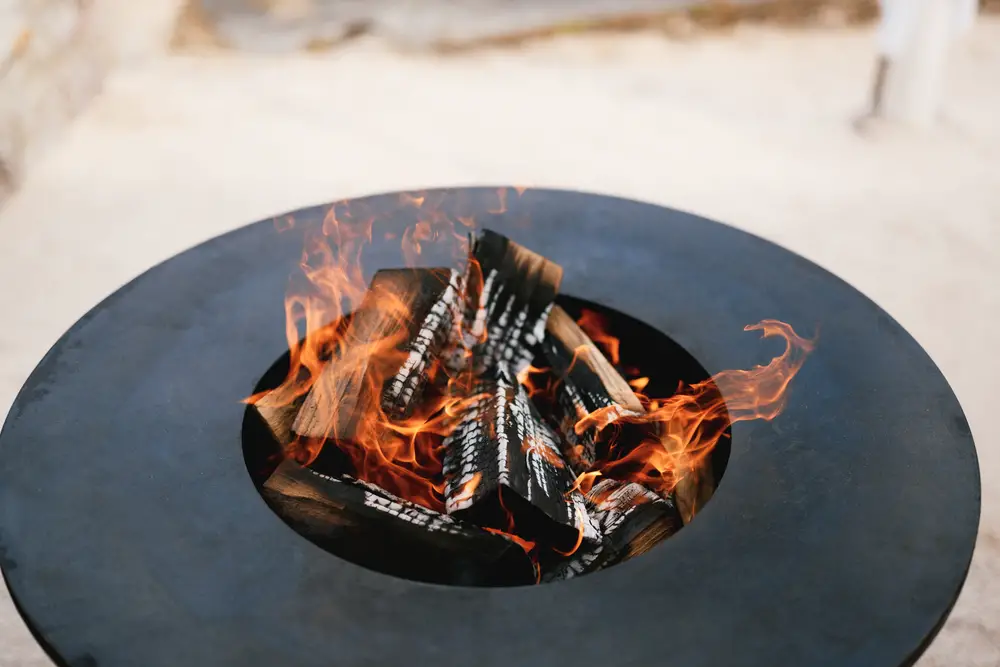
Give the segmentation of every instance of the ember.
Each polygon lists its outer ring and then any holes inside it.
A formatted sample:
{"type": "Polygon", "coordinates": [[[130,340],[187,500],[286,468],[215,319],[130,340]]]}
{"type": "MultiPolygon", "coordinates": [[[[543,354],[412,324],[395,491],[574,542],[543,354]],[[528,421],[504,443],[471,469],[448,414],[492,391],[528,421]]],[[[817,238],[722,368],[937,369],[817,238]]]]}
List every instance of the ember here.
{"type": "MultiPolygon", "coordinates": [[[[645,552],[690,522],[715,489],[709,456],[734,420],[774,418],[782,411],[789,384],[813,346],[784,323],[769,320],[746,328],[784,339],[787,349],[769,364],[746,371],[725,371],[706,381],[678,387],[675,394],[658,399],[645,393],[656,380],[621,361],[621,343],[600,315],[586,310],[577,321],[556,303],[563,268],[489,229],[467,238],[453,222],[433,214],[402,235],[403,255],[412,266],[428,243],[444,243],[459,249],[461,267],[380,269],[366,285],[361,277],[362,250],[372,233],[372,220],[340,220],[331,212],[320,235],[309,238],[302,259],[304,287],[290,290],[286,303],[291,368],[281,385],[248,398],[281,447],[283,460],[262,489],[274,509],[296,529],[332,551],[370,562],[405,556],[425,569],[425,580],[470,585],[511,585],[562,580],[602,569],[645,552]]],[[[410,567],[382,565],[378,568],[410,577],[410,567]]],[[[421,208],[419,197],[406,203],[421,208]]]]}

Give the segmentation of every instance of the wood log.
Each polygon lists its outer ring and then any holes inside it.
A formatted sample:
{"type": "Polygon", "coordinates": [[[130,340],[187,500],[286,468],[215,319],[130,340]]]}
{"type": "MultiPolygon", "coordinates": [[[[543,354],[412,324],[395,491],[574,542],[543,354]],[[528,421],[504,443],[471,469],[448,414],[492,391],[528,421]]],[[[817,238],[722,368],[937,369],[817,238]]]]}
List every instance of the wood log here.
{"type": "Polygon", "coordinates": [[[695,516],[708,501],[714,493],[715,483],[711,458],[706,458],[697,465],[686,470],[679,471],[680,478],[674,489],[674,493],[679,511],[685,525],[691,522],[695,516]]]}
{"type": "Polygon", "coordinates": [[[535,567],[522,548],[509,539],[391,495],[378,487],[354,479],[329,477],[286,459],[263,485],[262,493],[274,510],[293,528],[327,550],[357,564],[400,577],[444,584],[479,586],[532,584],[536,581],[535,567]]]}
{"type": "Polygon", "coordinates": [[[394,269],[377,271],[361,304],[353,315],[338,352],[324,368],[305,400],[292,428],[295,434],[311,438],[351,440],[359,416],[381,406],[388,418],[399,419],[407,417],[419,402],[431,366],[440,355],[451,334],[453,318],[460,314],[459,293],[459,272],[448,269],[394,269]],[[375,355],[370,354],[381,340],[391,348],[375,355]],[[375,390],[373,379],[381,379],[381,385],[375,390]],[[394,368],[384,368],[385,363],[392,363],[394,368]]]}
{"type": "Polygon", "coordinates": [[[606,478],[595,484],[585,497],[587,510],[597,523],[603,536],[600,543],[592,546],[584,545],[573,555],[550,568],[543,574],[542,581],[562,580],[585,574],[622,562],[646,552],[681,528],[682,522],[673,498],[663,498],[637,483],[606,478]]]}
{"type": "Polygon", "coordinates": [[[495,232],[486,229],[472,244],[470,250],[469,275],[466,279],[466,344],[471,347],[478,371],[502,362],[515,376],[528,366],[534,355],[534,349],[544,336],[547,318],[562,279],[562,269],[559,265],[495,232]]]}
{"type": "Polygon", "coordinates": [[[272,392],[263,396],[253,404],[255,411],[267,427],[278,444],[283,448],[287,447],[294,438],[292,426],[304,401],[300,398],[290,401],[282,401],[272,392]]]}
{"type": "Polygon", "coordinates": [[[558,304],[552,308],[547,321],[545,338],[541,346],[558,382],[552,408],[553,418],[557,422],[563,441],[563,454],[576,474],[591,470],[600,456],[599,443],[602,434],[592,427],[580,434],[575,433],[575,424],[585,416],[601,408],[614,408],[614,414],[622,416],[643,414],[645,409],[627,382],[573,319],[558,304]]]}
{"type": "Polygon", "coordinates": [[[446,482],[446,508],[449,514],[468,517],[475,523],[509,531],[512,520],[519,535],[530,540],[560,545],[566,550],[579,540],[596,543],[600,535],[586,510],[582,494],[572,490],[575,477],[560,454],[556,435],[542,419],[524,389],[503,365],[492,368],[473,389],[473,395],[481,397],[465,412],[458,426],[445,440],[444,470],[446,482]]]}
{"type": "MultiPolygon", "coordinates": [[[[554,306],[549,316],[542,348],[558,382],[550,408],[563,440],[563,454],[570,465],[578,474],[592,469],[601,457],[608,453],[603,451],[604,439],[616,431],[611,429],[608,434],[597,433],[595,427],[576,435],[574,426],[582,417],[600,408],[616,407],[614,414],[623,416],[644,414],[645,409],[627,382],[570,316],[560,306],[554,306]]],[[[680,478],[674,490],[677,506],[686,525],[714,493],[714,480],[710,459],[706,459],[697,466],[676,471],[680,478]]],[[[621,425],[624,432],[619,438],[638,441],[648,438],[659,439],[668,450],[679,442],[675,439],[660,437],[664,424],[650,423],[621,425]]]]}

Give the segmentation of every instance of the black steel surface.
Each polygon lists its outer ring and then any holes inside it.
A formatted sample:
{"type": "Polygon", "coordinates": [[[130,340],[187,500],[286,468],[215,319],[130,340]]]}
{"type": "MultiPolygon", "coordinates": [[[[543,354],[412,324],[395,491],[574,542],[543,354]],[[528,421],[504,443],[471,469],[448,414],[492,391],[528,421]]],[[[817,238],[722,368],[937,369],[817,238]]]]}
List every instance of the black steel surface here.
{"type": "MultiPolygon", "coordinates": [[[[711,372],[766,363],[782,346],[741,329],[764,318],[782,319],[807,336],[819,327],[820,341],[793,384],[787,409],[776,421],[736,423],[728,470],[714,499],[691,525],[644,557],[575,581],[510,590],[442,587],[395,579],[339,560],[295,533],[267,508],[247,473],[241,450],[242,399],[284,350],[283,290],[302,253],[302,231],[320,224],[326,207],[297,211],[294,228],[280,233],[268,220],[211,240],[150,270],[108,298],[74,326],[43,359],[18,396],[0,436],[0,565],[19,607],[38,638],[61,664],[109,667],[414,667],[584,667],[895,667],[910,662],[947,613],[963,583],[974,545],[981,501],[978,468],[969,426],[947,382],[918,344],[888,315],[847,284],[793,253],[743,232],[678,211],[615,198],[557,191],[510,192],[503,207],[492,188],[430,192],[444,210],[470,216],[564,266],[564,292],[614,307],[660,329],[686,348],[711,372]]],[[[399,241],[383,237],[415,221],[419,211],[392,194],[359,202],[379,219],[365,269],[400,265],[399,241]]],[[[451,260],[430,251],[427,265],[451,260]]]]}

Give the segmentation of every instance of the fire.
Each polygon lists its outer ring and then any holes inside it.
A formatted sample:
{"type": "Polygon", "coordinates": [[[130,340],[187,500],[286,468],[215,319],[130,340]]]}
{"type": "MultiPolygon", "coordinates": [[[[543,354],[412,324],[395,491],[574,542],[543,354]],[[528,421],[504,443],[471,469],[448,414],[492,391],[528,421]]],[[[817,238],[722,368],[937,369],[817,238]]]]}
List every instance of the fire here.
{"type": "Polygon", "coordinates": [[[527,437],[522,447],[522,451],[527,455],[535,455],[557,468],[561,468],[565,467],[565,463],[561,455],[550,447],[546,445],[534,438],[527,437]]]}
{"type": "Polygon", "coordinates": [[[650,379],[651,378],[643,376],[644,377],[635,378],[627,382],[636,392],[642,392],[649,383],[650,379]]]}
{"type": "MultiPolygon", "coordinates": [[[[290,369],[283,383],[272,391],[250,397],[246,402],[255,404],[266,395],[272,404],[288,406],[311,392],[322,437],[296,437],[284,454],[307,466],[316,460],[328,440],[336,443],[350,461],[351,473],[396,495],[443,512],[441,440],[453,427],[457,416],[470,400],[461,392],[442,391],[405,420],[394,420],[376,400],[362,400],[366,396],[378,396],[382,387],[404,361],[399,345],[411,322],[410,305],[391,290],[375,290],[365,305],[377,309],[386,324],[381,330],[352,336],[344,318],[361,307],[369,288],[362,265],[363,249],[371,242],[375,220],[357,205],[339,203],[330,207],[319,230],[307,230],[298,274],[293,276],[285,297],[286,336],[290,354],[290,369]]],[[[459,256],[468,251],[465,225],[435,211],[423,212],[424,196],[406,196],[401,203],[420,209],[419,221],[402,234],[401,249],[408,265],[414,265],[428,244],[445,244],[459,256]]],[[[294,221],[282,220],[280,229],[292,228],[294,221]]],[[[437,366],[426,371],[432,375],[443,371],[437,366]]],[[[468,381],[457,377],[448,382],[468,381]]]]}
{"type": "Polygon", "coordinates": [[[596,345],[600,347],[612,364],[616,365],[620,364],[620,340],[608,333],[608,323],[604,316],[596,312],[588,310],[583,310],[577,323],[596,345]]]}
{"type": "MultiPolygon", "coordinates": [[[[307,228],[298,273],[291,278],[283,307],[291,368],[278,388],[246,399],[253,404],[267,396],[270,405],[291,405],[314,396],[319,434],[309,437],[297,436],[283,452],[305,466],[314,462],[329,442],[347,458],[351,474],[395,495],[443,512],[442,440],[453,431],[465,410],[481,397],[469,395],[476,381],[470,364],[454,364],[463,371],[451,372],[448,363],[435,359],[425,371],[435,387],[406,419],[388,413],[376,397],[405,360],[401,344],[412,323],[411,304],[392,289],[370,290],[361,259],[375,232],[375,217],[356,204],[342,202],[331,207],[319,229],[307,228]],[[363,304],[377,308],[387,326],[358,335],[346,324],[363,304]]],[[[655,425],[651,436],[625,452],[617,452],[577,478],[572,490],[588,493],[601,476],[639,482],[656,491],[668,493],[709,455],[733,421],[776,418],[786,402],[789,385],[815,342],[799,337],[787,323],[767,320],[746,328],[786,341],[785,351],[765,366],[724,372],[665,397],[641,397],[647,414],[629,415],[608,407],[582,417],[574,427],[578,434],[592,427],[609,429],[624,422],[655,425]]],[[[468,232],[476,226],[473,218],[447,215],[436,207],[433,195],[411,194],[400,197],[400,205],[417,214],[417,221],[400,234],[379,230],[380,239],[398,239],[406,266],[415,266],[430,246],[443,246],[464,264],[468,257],[468,232]]],[[[614,365],[620,364],[620,340],[612,335],[604,316],[585,310],[577,322],[614,365]]],[[[456,323],[465,356],[486,337],[485,312],[477,312],[470,323],[456,323]]],[[[549,369],[529,366],[516,379],[533,395],[553,389],[549,369]]],[[[559,467],[566,465],[560,455],[548,446],[528,440],[522,449],[559,467]]],[[[506,527],[486,529],[506,536],[531,553],[537,544],[516,535],[513,516],[507,509],[506,527]]],[[[483,285],[482,272],[474,262],[464,270],[466,296],[483,285]]],[[[472,498],[481,480],[478,475],[462,486],[459,499],[472,498]]],[[[644,392],[651,378],[642,376],[628,382],[636,392],[644,392]]],[[[295,220],[275,219],[278,230],[293,229],[295,220]]],[[[507,192],[500,190],[497,213],[507,210],[507,192]]],[[[581,522],[580,538],[568,553],[578,550],[583,533],[581,522]]]]}
{"type": "MultiPolygon", "coordinates": [[[[757,324],[745,327],[745,331],[763,331],[763,337],[779,337],[785,340],[785,351],[765,366],[758,366],[750,370],[727,370],[714,375],[711,379],[681,389],[671,397],[651,402],[649,411],[645,415],[623,417],[612,409],[597,410],[577,422],[575,429],[579,434],[591,426],[602,428],[621,422],[656,424],[659,428],[659,439],[645,441],[620,458],[603,462],[599,469],[601,475],[642,483],[657,491],[669,493],[685,475],[697,469],[722,437],[731,423],[753,419],[773,420],[785,406],[789,385],[814,347],[815,341],[799,337],[790,325],[776,320],[765,320],[757,324]]],[[[578,486],[584,486],[587,480],[578,480],[578,486]]]]}
{"type": "Polygon", "coordinates": [[[544,393],[551,390],[550,375],[551,368],[538,368],[530,364],[520,372],[517,377],[518,383],[524,386],[530,398],[539,393],[544,393]]]}
{"type": "Polygon", "coordinates": [[[482,474],[477,472],[464,484],[455,497],[456,505],[472,498],[481,480],[482,474]]]}

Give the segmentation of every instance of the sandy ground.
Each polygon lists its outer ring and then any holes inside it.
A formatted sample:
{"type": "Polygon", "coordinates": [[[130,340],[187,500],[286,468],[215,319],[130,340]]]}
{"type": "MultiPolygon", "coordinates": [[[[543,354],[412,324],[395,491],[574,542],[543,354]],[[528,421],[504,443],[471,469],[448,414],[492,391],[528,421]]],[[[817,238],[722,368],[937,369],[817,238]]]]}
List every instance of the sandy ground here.
{"type": "MultiPolygon", "coordinates": [[[[7,406],[36,362],[61,333],[97,301],[149,266],[204,239],[256,219],[309,203],[391,189],[441,185],[510,183],[581,188],[642,198],[716,217],[784,245],[843,276],[893,314],[934,356],[965,406],[978,443],[984,486],[982,531],[970,578],[953,615],[920,667],[995,667],[1000,661],[1000,433],[993,416],[1000,366],[993,342],[1000,318],[1000,149],[1000,20],[984,21],[954,59],[946,118],[938,130],[925,136],[885,128],[873,138],[858,138],[847,124],[865,96],[871,62],[870,31],[788,32],[757,28],[678,44],[654,35],[567,38],[508,52],[497,51],[449,58],[402,56],[368,41],[328,55],[275,58],[169,56],[117,74],[97,101],[34,169],[0,215],[0,406],[7,406]]],[[[48,664],[4,595],[0,595],[0,666],[48,664]]]]}

